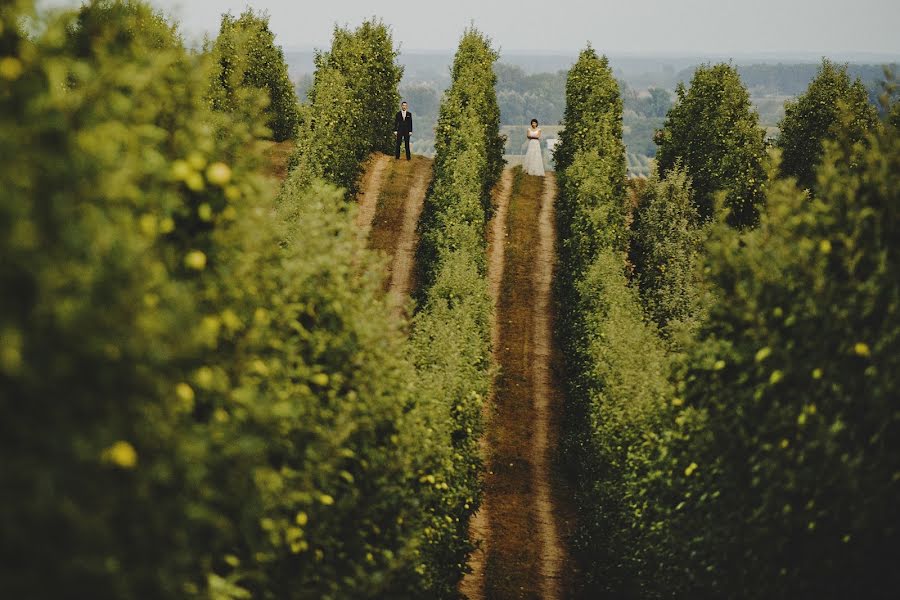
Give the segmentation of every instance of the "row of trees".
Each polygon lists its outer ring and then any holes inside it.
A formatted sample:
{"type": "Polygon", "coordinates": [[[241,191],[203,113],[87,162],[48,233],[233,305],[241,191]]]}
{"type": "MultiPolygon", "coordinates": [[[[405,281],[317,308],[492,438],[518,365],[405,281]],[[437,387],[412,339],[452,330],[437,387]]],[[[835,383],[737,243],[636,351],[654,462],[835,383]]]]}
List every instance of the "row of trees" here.
{"type": "Polygon", "coordinates": [[[428,398],[445,412],[431,424],[441,441],[452,444],[452,455],[437,476],[449,489],[446,504],[435,512],[429,545],[424,550],[435,577],[416,597],[435,593],[441,597],[454,597],[472,547],[468,534],[469,521],[480,501],[480,455],[478,443],[483,429],[482,414],[490,383],[490,302],[487,283],[484,231],[490,205],[490,192],[502,169],[503,138],[499,134],[499,116],[492,67],[498,55],[482,33],[470,28],[462,37],[452,66],[452,82],[443,99],[438,122],[434,173],[419,225],[420,240],[417,258],[419,309],[413,322],[412,355],[428,398]]]}
{"type": "Polygon", "coordinates": [[[620,597],[888,598],[898,586],[897,574],[889,564],[898,542],[897,479],[900,438],[896,416],[900,292],[896,236],[899,133],[895,121],[878,122],[843,69],[826,62],[808,91],[787,112],[780,144],[789,160],[767,159],[736,71],[726,64],[701,68],[669,114],[661,140],[659,174],[631,194],[636,204],[629,219],[620,216],[632,204],[613,192],[617,181],[607,171],[582,169],[571,157],[596,156],[615,146],[615,131],[605,137],[586,138],[580,115],[604,113],[615,122],[619,107],[600,91],[612,84],[601,60],[588,50],[579,60],[568,85],[566,127],[573,132],[563,140],[561,239],[564,342],[574,355],[570,392],[571,444],[582,484],[578,499],[585,532],[582,542],[593,586],[620,597]],[[579,211],[591,209],[593,232],[583,233],[579,211]]]}
{"type": "MultiPolygon", "coordinates": [[[[279,192],[261,172],[261,147],[273,133],[272,89],[249,75],[256,56],[279,56],[253,13],[224,19],[222,37],[201,53],[186,50],[175,26],[144,3],[131,0],[97,0],[75,13],[36,13],[27,1],[0,8],[0,164],[0,284],[5,292],[0,300],[0,489],[0,596],[22,598],[312,598],[452,596],[465,565],[467,519],[477,504],[475,440],[480,428],[480,401],[487,389],[487,312],[479,224],[484,222],[484,191],[496,175],[496,122],[486,130],[470,99],[490,100],[492,52],[480,35],[467,33],[446,114],[460,129],[446,138],[444,165],[429,201],[435,230],[461,212],[477,218],[433,248],[428,290],[410,342],[383,295],[381,259],[364,249],[343,190],[323,181],[339,171],[318,171],[304,151],[320,141],[322,122],[301,118],[298,163],[279,192]],[[472,190],[458,207],[449,182],[472,190]]],[[[368,23],[355,32],[337,31],[316,94],[346,69],[358,83],[366,72],[397,73],[390,35],[382,25],[368,23]]],[[[332,164],[357,164],[362,142],[372,149],[384,141],[383,131],[374,125],[359,137],[330,136],[332,164]]],[[[397,89],[390,79],[383,86],[347,89],[356,115],[397,89]]]]}

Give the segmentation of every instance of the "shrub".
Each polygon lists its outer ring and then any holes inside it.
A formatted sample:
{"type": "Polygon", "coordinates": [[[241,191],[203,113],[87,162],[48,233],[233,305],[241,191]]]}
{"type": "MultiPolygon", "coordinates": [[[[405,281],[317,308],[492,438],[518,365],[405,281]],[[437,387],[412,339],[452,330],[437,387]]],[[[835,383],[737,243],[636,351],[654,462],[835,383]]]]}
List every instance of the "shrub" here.
{"type": "Polygon", "coordinates": [[[624,248],[625,206],[623,202],[626,165],[624,146],[622,142],[622,103],[618,86],[606,57],[600,57],[589,47],[582,52],[570,71],[566,85],[566,110],[564,120],[565,128],[559,133],[560,142],[554,155],[561,184],[559,207],[557,211],[560,231],[562,269],[578,277],[582,275],[602,247],[624,248]]]}
{"type": "MultiPolygon", "coordinates": [[[[0,272],[4,293],[0,310],[2,435],[2,515],[3,595],[12,597],[179,598],[206,586],[226,552],[235,524],[222,520],[204,485],[210,457],[203,430],[207,418],[191,418],[194,391],[188,382],[206,353],[206,324],[196,306],[203,293],[197,276],[213,254],[210,233],[215,224],[229,221],[230,198],[258,194],[252,158],[241,152],[250,140],[247,127],[233,126],[205,109],[206,62],[185,53],[172,29],[144,5],[130,3],[91,3],[78,15],[47,19],[46,28],[32,36],[17,35],[7,60],[19,66],[0,80],[0,146],[6,159],[0,169],[0,224],[4,260],[0,272]]],[[[16,12],[3,12],[3,38],[19,30],[16,12]]]]}
{"type": "Polygon", "coordinates": [[[144,3],[132,0],[91,0],[80,7],[75,19],[69,25],[66,39],[68,52],[80,58],[90,58],[100,49],[107,52],[125,52],[132,53],[168,50],[182,45],[181,37],[176,26],[168,22],[164,16],[144,3]]]}
{"type": "Polygon", "coordinates": [[[421,389],[397,321],[386,317],[389,311],[380,275],[356,230],[340,190],[317,183],[310,186],[289,180],[278,198],[274,235],[269,211],[245,216],[238,239],[223,239],[220,246],[229,258],[222,261],[220,295],[228,300],[234,319],[223,316],[217,356],[203,367],[211,369],[214,380],[205,390],[220,434],[212,438],[218,459],[210,478],[224,513],[241,528],[230,549],[233,570],[225,572],[255,596],[285,598],[410,597],[423,586],[419,558],[434,519],[432,510],[446,502],[444,471],[453,472],[451,448],[432,436],[441,415],[421,389]],[[264,253],[249,252],[241,238],[263,243],[264,253]]]}
{"type": "Polygon", "coordinates": [[[506,140],[499,132],[499,108],[495,92],[496,76],[492,69],[486,70],[484,65],[493,65],[500,56],[477,31],[469,30],[462,38],[451,69],[453,83],[442,103],[435,132],[436,163],[435,172],[443,170],[443,161],[453,161],[460,150],[450,150],[450,146],[463,143],[463,139],[456,135],[458,130],[475,125],[461,123],[463,119],[472,119],[474,114],[480,115],[483,131],[480,135],[473,136],[483,147],[481,151],[487,163],[478,165],[478,172],[474,174],[478,179],[484,212],[489,213],[490,209],[489,197],[491,189],[502,173],[504,164],[503,155],[506,140]]]}
{"type": "Polygon", "coordinates": [[[875,107],[870,104],[867,90],[858,78],[851,82],[846,65],[839,66],[825,59],[805,93],[786,105],[784,117],[779,125],[781,132],[777,143],[782,152],[781,173],[785,176],[795,177],[801,187],[812,188],[815,182],[815,171],[822,158],[823,142],[828,139],[836,139],[839,135],[854,142],[863,141],[878,121],[875,107]],[[842,111],[849,111],[853,116],[849,119],[841,118],[842,111]]]}
{"type": "Polygon", "coordinates": [[[585,565],[588,587],[594,591],[620,591],[631,582],[628,567],[639,560],[638,534],[617,526],[644,503],[632,469],[647,470],[653,450],[653,431],[659,420],[658,408],[670,393],[667,377],[669,357],[654,328],[645,322],[636,291],[629,286],[625,274],[626,226],[628,209],[625,200],[625,154],[622,139],[622,102],[608,62],[589,48],[583,51],[568,77],[565,126],[556,158],[560,166],[559,240],[560,268],[557,291],[560,306],[562,345],[568,357],[565,451],[578,480],[576,502],[582,531],[576,540],[585,565]]]}
{"type": "Polygon", "coordinates": [[[579,370],[573,374],[569,385],[570,403],[578,403],[568,409],[577,415],[567,444],[577,461],[578,486],[576,500],[581,531],[575,540],[584,560],[587,588],[595,593],[641,598],[656,584],[647,559],[649,540],[658,535],[666,523],[653,523],[651,527],[643,527],[642,516],[654,508],[663,475],[659,468],[659,449],[666,413],[665,406],[673,396],[673,387],[668,378],[671,359],[654,326],[645,321],[637,291],[629,285],[624,273],[621,254],[604,247],[578,284],[579,300],[578,310],[584,334],[579,340],[579,370]]]}
{"type": "Polygon", "coordinates": [[[789,180],[772,183],[758,228],[741,234],[722,223],[713,224],[704,259],[706,280],[698,289],[710,288],[708,316],[701,320],[694,341],[667,355],[626,294],[615,255],[601,260],[586,282],[586,333],[590,359],[578,382],[591,397],[587,410],[589,425],[578,439],[586,457],[581,474],[589,500],[578,503],[586,517],[584,542],[593,554],[589,569],[593,587],[619,597],[844,598],[857,594],[873,598],[889,598],[899,582],[890,561],[898,539],[895,474],[898,470],[896,407],[898,276],[896,193],[898,135],[896,128],[886,127],[862,144],[846,139],[828,143],[812,197],[789,180]]]}
{"type": "Polygon", "coordinates": [[[698,212],[702,220],[713,219],[714,197],[718,191],[725,191],[730,224],[744,228],[754,224],[764,196],[765,173],[763,164],[765,156],[764,131],[758,126],[758,117],[751,107],[749,96],[734,66],[725,64],[697,68],[688,89],[681,84],[676,89],[677,103],[668,113],[664,127],[657,135],[658,152],[656,157],[661,178],[680,164],[691,179],[698,212]]]}
{"type": "MultiPolygon", "coordinates": [[[[579,284],[602,249],[624,249],[626,209],[624,201],[625,155],[622,139],[622,103],[617,84],[607,59],[588,47],[580,55],[578,60],[569,72],[566,85],[565,127],[560,133],[560,142],[554,155],[560,186],[557,213],[559,264],[561,276],[557,278],[556,294],[560,308],[559,326],[563,346],[570,358],[569,376],[573,381],[587,368],[585,316],[580,309],[582,301],[579,284]]],[[[583,413],[584,398],[576,399],[577,393],[574,387],[570,391],[569,413],[583,413]]]]}
{"type": "Polygon", "coordinates": [[[316,69],[334,69],[343,74],[362,113],[355,119],[357,127],[356,133],[363,147],[361,151],[363,156],[376,151],[391,153],[394,148],[394,118],[400,102],[398,87],[404,68],[395,62],[400,52],[394,48],[390,29],[383,23],[377,20],[366,20],[354,30],[335,27],[330,51],[316,56],[316,69]]]}
{"type": "Polygon", "coordinates": [[[354,123],[362,114],[362,109],[357,103],[348,87],[346,79],[339,71],[333,69],[317,70],[315,87],[310,91],[310,104],[301,108],[302,122],[295,152],[291,158],[292,176],[310,184],[314,178],[320,178],[355,192],[361,169],[354,123]]]}

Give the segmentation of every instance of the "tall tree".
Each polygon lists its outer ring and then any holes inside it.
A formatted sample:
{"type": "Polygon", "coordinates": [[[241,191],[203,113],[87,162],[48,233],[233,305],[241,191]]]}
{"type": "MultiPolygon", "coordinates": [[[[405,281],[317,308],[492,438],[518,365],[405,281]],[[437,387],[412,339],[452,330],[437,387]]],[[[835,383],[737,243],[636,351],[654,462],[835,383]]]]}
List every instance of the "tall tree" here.
{"type": "Polygon", "coordinates": [[[96,51],[134,54],[176,48],[183,44],[176,26],[166,20],[163,15],[146,4],[135,0],[91,0],[80,8],[74,21],[68,30],[67,41],[67,50],[77,57],[84,58],[93,57],[96,51]]]}
{"type": "Polygon", "coordinates": [[[763,161],[765,156],[764,131],[758,126],[758,116],[752,109],[748,93],[733,65],[719,64],[697,68],[688,89],[681,83],[676,89],[677,103],[668,113],[664,127],[657,136],[658,151],[657,160],[661,178],[680,163],[692,181],[699,215],[704,219],[712,219],[716,192],[726,191],[726,205],[730,210],[729,223],[735,226],[747,226],[756,223],[759,205],[763,202],[765,175],[763,161]]]}
{"type": "Polygon", "coordinates": [[[580,276],[597,255],[599,248],[606,246],[623,249],[625,244],[624,213],[624,182],[626,171],[625,152],[622,137],[623,103],[618,84],[606,57],[597,55],[593,48],[589,47],[581,52],[578,60],[569,72],[566,85],[566,105],[563,129],[560,133],[560,142],[554,155],[561,184],[561,190],[558,215],[564,246],[561,259],[576,276],[580,276]]]}
{"type": "Polygon", "coordinates": [[[230,111],[242,100],[239,89],[244,87],[262,91],[268,100],[267,115],[267,125],[271,130],[273,139],[281,141],[295,137],[298,123],[298,106],[296,93],[288,75],[287,67],[282,49],[275,44],[274,35],[270,29],[268,15],[255,13],[252,9],[248,9],[237,18],[229,14],[223,15],[219,34],[211,50],[220,65],[211,87],[211,100],[215,109],[230,111]]]}
{"type": "Polygon", "coordinates": [[[318,176],[344,188],[352,197],[357,190],[361,164],[373,151],[392,151],[393,117],[399,103],[398,86],[403,68],[395,62],[399,52],[394,48],[389,28],[379,21],[366,21],[354,30],[339,27],[335,28],[331,48],[326,52],[318,52],[315,58],[316,69],[313,84],[307,93],[308,103],[302,106],[297,148],[291,159],[292,168],[303,170],[295,176],[306,181],[318,176]]]}
{"type": "Polygon", "coordinates": [[[851,81],[847,65],[838,65],[824,58],[817,75],[804,94],[786,105],[784,117],[780,124],[781,134],[778,140],[778,146],[782,151],[781,173],[785,176],[795,177],[801,187],[812,188],[815,182],[815,170],[823,156],[823,142],[828,139],[836,139],[839,133],[851,143],[861,141],[878,121],[876,109],[869,101],[867,90],[859,78],[851,81]],[[841,110],[849,112],[845,119],[841,117],[841,110]]]}
{"type": "Polygon", "coordinates": [[[393,148],[393,120],[400,101],[398,87],[404,68],[395,62],[400,51],[394,47],[390,29],[379,20],[366,20],[354,30],[340,27],[335,27],[330,51],[318,54],[315,59],[317,73],[324,69],[335,69],[343,74],[361,112],[355,119],[356,133],[364,143],[361,159],[373,151],[391,152],[393,148]]]}

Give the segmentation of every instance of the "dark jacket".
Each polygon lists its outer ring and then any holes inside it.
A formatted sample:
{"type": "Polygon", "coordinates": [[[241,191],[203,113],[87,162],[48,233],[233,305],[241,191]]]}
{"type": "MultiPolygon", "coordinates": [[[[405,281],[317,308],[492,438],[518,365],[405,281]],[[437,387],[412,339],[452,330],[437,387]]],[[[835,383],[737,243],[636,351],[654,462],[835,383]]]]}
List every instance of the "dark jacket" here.
{"type": "Polygon", "coordinates": [[[413,130],[412,115],[410,111],[407,111],[405,121],[402,116],[402,111],[398,111],[395,117],[394,130],[401,136],[410,134],[413,130]]]}

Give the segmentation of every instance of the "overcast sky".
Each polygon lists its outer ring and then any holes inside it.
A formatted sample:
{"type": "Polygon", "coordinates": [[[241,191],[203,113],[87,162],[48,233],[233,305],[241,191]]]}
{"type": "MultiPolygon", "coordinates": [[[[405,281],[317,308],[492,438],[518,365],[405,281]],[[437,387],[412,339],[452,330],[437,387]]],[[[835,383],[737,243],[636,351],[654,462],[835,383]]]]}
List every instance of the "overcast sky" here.
{"type": "MultiPolygon", "coordinates": [[[[492,0],[391,1],[367,0],[151,0],[154,4],[179,19],[188,38],[200,37],[205,32],[216,33],[220,14],[229,10],[237,14],[248,5],[267,11],[279,42],[287,49],[327,48],[334,23],[355,25],[368,16],[379,16],[393,28],[395,41],[408,50],[453,50],[463,29],[472,22],[505,51],[531,50],[571,52],[584,46],[588,40],[603,53],[733,55],[770,53],[828,55],[852,52],[867,52],[900,55],[900,1],[894,0],[519,0],[511,2],[492,0]]],[[[47,5],[79,4],[78,0],[42,0],[47,5]]]]}

